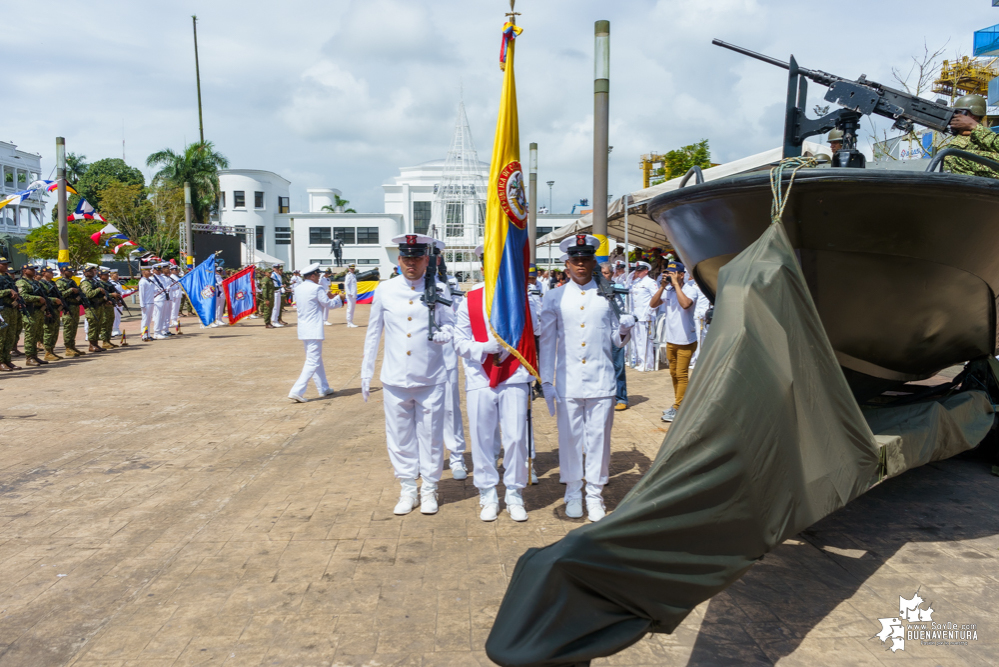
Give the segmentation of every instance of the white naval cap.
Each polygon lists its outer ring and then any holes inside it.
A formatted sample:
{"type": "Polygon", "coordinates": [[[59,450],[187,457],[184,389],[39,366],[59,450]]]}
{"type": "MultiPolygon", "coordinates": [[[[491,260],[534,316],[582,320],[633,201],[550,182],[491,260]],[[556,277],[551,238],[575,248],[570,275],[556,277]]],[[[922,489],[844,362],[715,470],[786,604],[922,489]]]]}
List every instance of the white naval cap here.
{"type": "Polygon", "coordinates": [[[484,254],[484,246],[483,244],[479,244],[474,250],[475,255],[481,260],[484,254]]]}
{"type": "Polygon", "coordinates": [[[561,251],[571,256],[580,256],[593,257],[600,245],[600,241],[595,236],[587,234],[577,234],[563,239],[559,246],[561,251]]]}
{"type": "Polygon", "coordinates": [[[644,261],[638,261],[635,265],[636,270],[651,270],[651,265],[644,261]]]}
{"type": "Polygon", "coordinates": [[[435,246],[438,250],[443,250],[445,246],[444,242],[423,234],[403,234],[392,238],[391,243],[398,245],[401,257],[418,257],[428,254],[431,245],[435,246]]]}
{"type": "Polygon", "coordinates": [[[321,270],[321,265],[316,262],[310,264],[300,271],[301,275],[306,276],[317,272],[321,270]]]}
{"type": "Polygon", "coordinates": [[[560,257],[560,261],[564,263],[565,262],[569,259],[569,255],[565,253],[563,253],[560,257]]]}

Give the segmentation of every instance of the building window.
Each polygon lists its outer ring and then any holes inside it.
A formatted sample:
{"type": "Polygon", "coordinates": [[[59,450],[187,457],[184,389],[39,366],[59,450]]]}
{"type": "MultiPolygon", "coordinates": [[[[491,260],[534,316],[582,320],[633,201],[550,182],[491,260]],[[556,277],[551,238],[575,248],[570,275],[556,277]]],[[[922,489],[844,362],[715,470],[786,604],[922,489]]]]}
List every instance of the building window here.
{"type": "Polygon", "coordinates": [[[355,228],[351,227],[333,227],[333,236],[341,240],[344,245],[351,245],[355,244],[355,228]]]}
{"type": "Polygon", "coordinates": [[[432,202],[426,202],[418,201],[413,203],[413,212],[414,232],[418,234],[426,234],[428,233],[432,212],[432,202]]]}
{"type": "Polygon", "coordinates": [[[553,231],[553,227],[540,227],[540,226],[536,228],[536,238],[540,238],[553,231]]]}
{"type": "Polygon", "coordinates": [[[330,245],[332,240],[331,229],[330,227],[311,227],[309,230],[309,241],[310,245],[330,245]]]}
{"type": "Polygon", "coordinates": [[[376,265],[380,264],[380,260],[376,259],[360,259],[356,261],[356,265],[376,265]]]}
{"type": "Polygon", "coordinates": [[[225,191],[221,191],[221,206],[224,210],[226,206],[226,195],[225,191]]]}
{"type": "Polygon", "coordinates": [[[234,208],[245,208],[245,191],[234,191],[234,208]]]}
{"type": "Polygon", "coordinates": [[[265,226],[256,226],[256,237],[255,241],[257,250],[263,252],[264,250],[264,244],[265,226]]]}
{"type": "Polygon", "coordinates": [[[464,204],[459,202],[445,204],[445,210],[446,214],[445,218],[445,233],[446,237],[460,237],[464,236],[464,222],[463,218],[464,208],[464,204]]]}
{"type": "Polygon", "coordinates": [[[290,213],[290,208],[289,197],[278,197],[278,209],[279,207],[278,213],[281,214],[290,213]]]}
{"type": "Polygon", "coordinates": [[[379,242],[379,231],[378,227],[357,227],[357,244],[373,244],[377,245],[379,242]]]}
{"type": "Polygon", "coordinates": [[[291,227],[275,227],[275,245],[291,245],[291,227]]]}
{"type": "Polygon", "coordinates": [[[310,263],[318,264],[324,266],[328,266],[332,265],[332,259],[309,259],[310,263]]]}
{"type": "Polygon", "coordinates": [[[351,264],[356,264],[356,260],[352,258],[348,258],[350,259],[343,259],[342,261],[344,266],[348,266],[351,264]]]}
{"type": "Polygon", "coordinates": [[[254,207],[257,209],[264,209],[264,193],[262,192],[254,191],[254,207]]]}

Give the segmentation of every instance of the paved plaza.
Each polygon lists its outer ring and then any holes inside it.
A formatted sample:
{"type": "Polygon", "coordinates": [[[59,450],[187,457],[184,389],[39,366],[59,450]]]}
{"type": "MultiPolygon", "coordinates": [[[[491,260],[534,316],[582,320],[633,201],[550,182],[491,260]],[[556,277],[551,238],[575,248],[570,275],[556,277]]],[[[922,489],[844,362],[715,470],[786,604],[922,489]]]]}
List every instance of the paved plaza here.
{"type": "MultiPolygon", "coordinates": [[[[524,491],[530,521],[517,525],[504,513],[494,524],[480,522],[473,479],[455,482],[445,470],[437,516],[391,514],[399,491],[386,455],[380,385],[375,379],[370,403],[361,402],[359,372],[365,328],[346,329],[342,309],[332,314],[323,356],[335,396],[296,405],[285,398],[301,367],[304,354],[293,327],[270,331],[258,319],[215,330],[186,325],[186,335],[152,343],[139,343],[135,319],[127,321],[130,347],[0,376],[0,666],[154,667],[182,665],[491,666],[483,647],[514,566],[525,549],[552,543],[583,522],[565,517],[558,478],[555,423],[540,400],[534,403],[539,484],[524,491]]],[[[597,665],[989,665],[999,647],[999,483],[987,462],[968,456],[919,468],[884,484],[774,550],[728,590],[699,606],[673,635],[653,635],[597,665]],[[877,637],[881,618],[898,616],[900,599],[918,593],[936,623],[975,624],[978,638],[965,645],[925,645],[911,638],[895,653],[877,637]]],[[[628,374],[633,408],[616,415],[607,508],[613,508],[649,467],[667,430],[658,416],[672,401],[668,372],[628,374]]],[[[364,324],[368,308],[360,305],[358,322],[364,324]]]]}

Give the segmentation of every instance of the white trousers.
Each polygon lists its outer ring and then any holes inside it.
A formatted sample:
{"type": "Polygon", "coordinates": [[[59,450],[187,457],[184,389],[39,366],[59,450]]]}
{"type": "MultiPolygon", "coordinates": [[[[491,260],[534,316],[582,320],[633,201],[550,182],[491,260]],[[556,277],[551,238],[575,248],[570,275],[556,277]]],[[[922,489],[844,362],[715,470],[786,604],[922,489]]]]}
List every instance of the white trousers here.
{"type": "Polygon", "coordinates": [[[530,383],[500,384],[497,388],[485,387],[467,392],[466,397],[470,428],[472,433],[472,453],[475,487],[481,490],[494,488],[500,480],[495,464],[501,445],[504,450],[504,472],[503,481],[507,490],[524,488],[527,484],[527,405],[530,394],[530,383]],[[496,438],[497,430],[501,433],[501,440],[496,438]]]}
{"type": "Polygon", "coordinates": [[[179,292],[171,299],[171,306],[170,325],[176,325],[179,323],[179,315],[183,293],[179,292]]]}
{"type": "Polygon", "coordinates": [[[466,451],[466,443],[460,403],[460,394],[458,376],[459,371],[457,363],[455,369],[448,372],[448,379],[445,385],[445,395],[443,435],[444,443],[451,455],[451,460],[460,459],[466,451]]]}
{"type": "Polygon", "coordinates": [[[152,327],[153,321],[153,316],[155,309],[154,305],[141,306],[141,335],[152,335],[153,331],[152,327]]]}
{"type": "Polygon", "coordinates": [[[559,398],[556,405],[559,448],[560,480],[566,482],[565,500],[581,499],[581,480],[586,479],[586,497],[600,499],[603,486],[607,483],[609,468],[611,433],[613,423],[615,396],[598,398],[559,398]]]}
{"type": "Polygon", "coordinates": [[[120,326],[122,314],[122,308],[119,306],[114,306],[114,318],[112,332],[115,336],[118,334],[115,332],[120,332],[120,326]]]}
{"type": "Polygon", "coordinates": [[[303,341],[305,348],[305,360],[302,372],[291,390],[292,395],[304,396],[310,378],[314,381],[317,390],[322,396],[330,388],[325,373],[322,355],[323,339],[309,339],[303,341]]]}
{"type": "Polygon", "coordinates": [[[165,299],[154,299],[153,305],[154,309],[153,320],[153,333],[159,335],[164,335],[169,329],[168,314],[170,306],[170,302],[165,299]]]}
{"type": "Polygon", "coordinates": [[[280,291],[276,291],[274,296],[272,313],[271,318],[271,324],[274,325],[278,324],[280,313],[281,295],[280,291]]]}
{"type": "Polygon", "coordinates": [[[225,303],[225,299],[224,295],[217,295],[216,300],[216,320],[221,321],[223,317],[224,313],[225,303]]]}
{"type": "Polygon", "coordinates": [[[407,388],[383,384],[383,396],[386,426],[386,435],[388,454],[397,479],[410,480],[422,477],[425,483],[436,484],[440,480],[443,467],[443,453],[442,438],[445,383],[435,385],[407,388]]]}
{"type": "Polygon", "coordinates": [[[635,345],[637,361],[636,362],[636,369],[640,371],[651,371],[656,369],[656,364],[654,340],[650,336],[654,331],[654,322],[637,322],[634,328],[632,339],[635,345]]]}
{"type": "Polygon", "coordinates": [[[353,324],[353,320],[356,304],[357,299],[356,295],[347,295],[347,301],[346,320],[348,324],[353,324]]]}

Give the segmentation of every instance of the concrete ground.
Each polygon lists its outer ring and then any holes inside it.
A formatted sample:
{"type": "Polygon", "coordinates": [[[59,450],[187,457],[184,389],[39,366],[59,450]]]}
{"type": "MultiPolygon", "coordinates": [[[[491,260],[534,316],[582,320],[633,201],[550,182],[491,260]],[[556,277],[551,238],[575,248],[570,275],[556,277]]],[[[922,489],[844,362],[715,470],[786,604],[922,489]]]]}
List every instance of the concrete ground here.
{"type": "MultiPolygon", "coordinates": [[[[505,514],[493,524],[479,522],[473,480],[454,481],[446,470],[439,515],[392,515],[398,489],[385,453],[383,416],[378,382],[368,405],[361,401],[359,373],[364,328],[346,329],[341,309],[333,313],[323,356],[336,396],[299,405],[285,399],[304,357],[293,327],[270,331],[258,319],[215,330],[186,325],[186,336],[140,344],[134,319],[127,323],[131,347],[0,376],[0,666],[333,665],[490,665],[482,649],[515,562],[526,548],[552,543],[582,522],[565,518],[558,475],[554,420],[535,402],[539,484],[525,493],[531,520],[517,525],[505,514]]],[[[736,584],[699,607],[672,635],[654,635],[596,665],[887,664],[993,665],[998,631],[999,482],[985,462],[967,458],[929,465],[887,482],[773,551],[736,584]],[[877,619],[897,615],[899,598],[919,592],[937,623],[976,624],[979,638],[962,645],[930,646],[911,639],[894,654],[875,635],[883,628],[877,619]]],[[[667,372],[628,375],[633,408],[616,416],[608,504],[611,509],[647,469],[666,433],[659,412],[672,401],[667,372]]]]}

